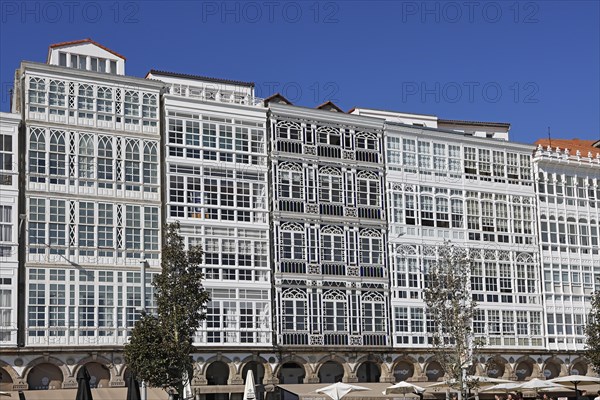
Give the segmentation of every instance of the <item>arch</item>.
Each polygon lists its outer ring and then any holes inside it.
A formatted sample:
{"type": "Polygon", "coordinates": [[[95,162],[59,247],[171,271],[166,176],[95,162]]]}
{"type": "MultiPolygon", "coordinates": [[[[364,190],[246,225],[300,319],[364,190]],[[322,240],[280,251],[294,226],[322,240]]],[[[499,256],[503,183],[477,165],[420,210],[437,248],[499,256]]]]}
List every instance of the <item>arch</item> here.
{"type": "Polygon", "coordinates": [[[15,382],[18,378],[15,376],[14,371],[10,366],[6,364],[0,368],[0,391],[11,391],[15,382]]]}
{"type": "Polygon", "coordinates": [[[370,171],[360,170],[362,171],[358,171],[357,176],[358,179],[362,179],[379,180],[379,177],[374,172],[370,171]]]}
{"type": "Polygon", "coordinates": [[[278,168],[280,171],[283,170],[301,172],[303,171],[302,165],[297,163],[287,162],[283,162],[278,164],[278,168]]]}
{"type": "Polygon", "coordinates": [[[135,161],[139,161],[140,157],[139,141],[136,139],[127,139],[126,141],[125,152],[125,159],[128,160],[135,161]]]}
{"type": "Polygon", "coordinates": [[[284,223],[280,225],[280,230],[285,231],[291,231],[304,232],[304,228],[301,224],[295,223],[284,223]]]}
{"type": "Polygon", "coordinates": [[[440,363],[436,361],[430,361],[425,368],[425,374],[427,378],[427,381],[432,382],[434,382],[442,380],[444,375],[444,371],[440,363]]]}
{"type": "Polygon", "coordinates": [[[98,156],[101,157],[112,158],[113,156],[113,151],[112,140],[110,137],[104,136],[99,136],[98,139],[98,156]]]}
{"type": "Polygon", "coordinates": [[[373,133],[369,132],[361,131],[359,131],[355,133],[355,136],[358,138],[363,138],[368,139],[377,140],[377,135],[373,133]]]}
{"type": "Polygon", "coordinates": [[[361,296],[361,300],[363,301],[378,302],[383,302],[384,298],[382,294],[377,292],[370,291],[365,293],[364,292],[361,296]]]}
{"type": "Polygon", "coordinates": [[[228,383],[230,372],[230,368],[225,362],[216,360],[212,362],[207,366],[205,374],[207,385],[227,385],[228,383]]]}
{"type": "Polygon", "coordinates": [[[416,255],[417,253],[415,246],[409,245],[404,245],[404,244],[397,247],[396,250],[398,254],[403,256],[410,255],[416,255]]]}
{"type": "Polygon", "coordinates": [[[277,378],[281,384],[302,384],[306,377],[306,371],[302,363],[294,361],[288,361],[281,364],[278,370],[277,378]]]}
{"type": "Polygon", "coordinates": [[[494,378],[500,378],[504,377],[507,371],[507,361],[503,357],[499,356],[489,358],[486,362],[485,369],[485,373],[487,377],[494,378]]]}
{"type": "Polygon", "coordinates": [[[364,237],[381,237],[382,235],[380,231],[375,229],[367,228],[365,229],[361,229],[359,233],[359,236],[364,237]]]}
{"type": "Polygon", "coordinates": [[[587,375],[588,371],[588,364],[586,360],[582,357],[575,359],[572,364],[568,373],[571,375],[587,375]]]}
{"type": "Polygon", "coordinates": [[[379,382],[381,377],[381,369],[378,363],[374,361],[366,361],[361,363],[357,370],[356,375],[358,379],[358,382],[379,382]]]}
{"type": "Polygon", "coordinates": [[[324,166],[319,169],[319,174],[328,175],[341,176],[342,174],[341,170],[338,168],[333,167],[329,166],[324,166]]]}
{"type": "Polygon", "coordinates": [[[46,390],[61,389],[64,378],[63,371],[55,364],[48,362],[41,362],[31,368],[27,375],[27,381],[29,390],[46,390]]]}
{"type": "Polygon", "coordinates": [[[329,234],[342,235],[344,234],[343,230],[340,228],[341,227],[328,225],[321,228],[321,233],[325,234],[329,234]]]}
{"type": "Polygon", "coordinates": [[[342,382],[344,375],[344,369],[343,365],[339,362],[334,360],[328,360],[320,365],[318,369],[318,375],[320,383],[331,383],[342,382]]]}
{"type": "Polygon", "coordinates": [[[393,370],[393,374],[395,382],[406,381],[412,378],[415,374],[415,364],[413,360],[405,359],[401,359],[394,365],[393,370]]]}
{"type": "Polygon", "coordinates": [[[561,372],[562,361],[559,359],[554,357],[547,360],[546,361],[543,368],[542,367],[542,372],[543,376],[547,379],[551,379],[555,378],[559,376],[561,372]]]}
{"type": "MultiPolygon", "coordinates": [[[[282,367],[286,364],[294,364],[288,367],[293,368],[293,365],[299,366],[303,369],[302,375],[304,380],[298,383],[301,383],[309,377],[309,378],[313,376],[315,371],[310,363],[302,357],[296,355],[292,355],[283,358],[280,362],[278,366],[274,371],[277,377],[280,378],[282,367]]],[[[289,379],[289,377],[285,377],[285,379],[289,379]]]]}
{"type": "Polygon", "coordinates": [[[346,296],[342,291],[338,290],[329,290],[325,292],[324,291],[323,296],[322,295],[323,300],[340,300],[344,301],[346,300],[346,296]]]}
{"type": "Polygon", "coordinates": [[[519,360],[515,363],[514,373],[517,378],[517,381],[524,381],[528,379],[533,376],[535,364],[533,360],[527,357],[519,360]]]}
{"type": "MultiPolygon", "coordinates": [[[[78,369],[85,365],[88,371],[91,378],[90,383],[91,388],[99,388],[108,387],[111,380],[111,372],[109,368],[104,364],[97,361],[92,361],[81,365],[78,369]]],[[[78,376],[75,372],[73,376],[78,376]]]]}
{"type": "Polygon", "coordinates": [[[245,385],[246,381],[247,373],[250,369],[253,372],[254,378],[256,384],[261,384],[264,382],[265,374],[265,368],[263,363],[252,360],[246,363],[242,369],[242,378],[245,385]]]}

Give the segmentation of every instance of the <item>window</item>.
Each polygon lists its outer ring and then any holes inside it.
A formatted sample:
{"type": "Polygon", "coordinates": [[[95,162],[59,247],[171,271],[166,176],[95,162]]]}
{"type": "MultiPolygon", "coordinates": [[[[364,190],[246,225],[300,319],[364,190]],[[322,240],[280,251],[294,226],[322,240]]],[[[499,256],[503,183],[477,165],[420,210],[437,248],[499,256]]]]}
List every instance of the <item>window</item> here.
{"type": "Polygon", "coordinates": [[[362,328],[363,332],[375,332],[380,333],[386,331],[385,316],[384,308],[385,304],[382,296],[375,293],[367,293],[363,296],[362,303],[362,313],[363,319],[362,328]]]}
{"type": "Polygon", "coordinates": [[[114,246],[113,232],[114,220],[114,216],[113,205],[108,203],[98,203],[98,248],[107,248],[112,249],[114,246]]]}
{"type": "Polygon", "coordinates": [[[50,137],[49,169],[50,175],[50,183],[59,184],[64,184],[66,175],[66,155],[65,132],[52,130],[50,137]]]}
{"type": "MultiPolygon", "coordinates": [[[[46,174],[46,153],[45,132],[40,128],[31,128],[30,132],[29,155],[29,173],[32,175],[39,175],[46,174]]],[[[37,176],[30,176],[30,181],[35,182],[45,182],[45,178],[37,176]]]]}
{"type": "Polygon", "coordinates": [[[30,200],[29,213],[28,240],[30,247],[30,253],[45,253],[46,237],[46,226],[45,222],[46,218],[46,204],[44,199],[31,198],[30,200]]]}
{"type": "Polygon", "coordinates": [[[49,199],[50,207],[49,241],[50,249],[51,254],[64,254],[64,249],[59,249],[59,247],[64,247],[67,245],[66,240],[66,205],[64,200],[57,200],[49,199]]]}
{"type": "Polygon", "coordinates": [[[357,175],[358,185],[357,184],[358,204],[359,206],[376,207],[380,207],[380,184],[378,176],[372,172],[364,171],[359,171],[357,175]]]}
{"type": "Polygon", "coordinates": [[[333,290],[323,293],[323,330],[333,332],[343,332],[347,331],[347,312],[346,297],[342,292],[333,290]]]}
{"type": "Polygon", "coordinates": [[[216,124],[208,123],[203,123],[203,139],[202,137],[204,147],[217,148],[217,137],[216,124]]]}
{"type": "Polygon", "coordinates": [[[403,139],[403,160],[404,166],[408,168],[408,170],[412,170],[417,165],[416,160],[416,146],[414,140],[407,139],[403,139]]]}
{"type": "Polygon", "coordinates": [[[304,187],[303,180],[302,167],[297,164],[289,164],[285,163],[280,165],[279,176],[279,197],[289,199],[300,201],[304,201],[304,195],[303,191],[304,187]]]}
{"type": "Polygon", "coordinates": [[[321,256],[322,262],[333,262],[340,263],[344,261],[345,248],[344,247],[344,238],[343,231],[336,227],[326,227],[321,229],[321,256]]]}
{"type": "Polygon", "coordinates": [[[142,117],[146,119],[157,119],[157,96],[153,94],[147,94],[147,93],[143,95],[142,112],[142,117]]]}
{"type": "Polygon", "coordinates": [[[46,86],[45,81],[41,78],[31,78],[29,84],[29,103],[34,104],[46,104],[46,86]]]}
{"type": "MultiPolygon", "coordinates": [[[[13,159],[12,136],[8,135],[4,135],[0,134],[0,171],[13,171],[13,169],[16,169],[16,165],[13,165],[13,159]]],[[[12,175],[0,174],[0,185],[8,185],[12,184],[12,175]]]]}
{"type": "Polygon", "coordinates": [[[79,140],[79,177],[82,178],[90,179],[94,178],[94,167],[95,163],[94,154],[94,146],[93,139],[92,135],[86,134],[81,134],[79,140]]]}
{"type": "Polygon", "coordinates": [[[78,91],[78,98],[77,102],[79,110],[84,111],[94,111],[94,93],[92,85],[80,84],[78,91]]]}
{"type": "Polygon", "coordinates": [[[462,228],[463,226],[463,201],[460,199],[451,199],[452,224],[453,229],[454,228],[462,228]]]}
{"type": "MultiPolygon", "coordinates": [[[[112,101],[113,97],[112,93],[112,89],[107,87],[99,87],[97,91],[97,111],[103,113],[113,113],[113,103],[112,101]]],[[[106,120],[106,118],[103,119],[106,120]]]]}
{"type": "Polygon", "coordinates": [[[299,289],[293,288],[295,289],[286,289],[282,294],[282,325],[283,330],[294,331],[304,331],[308,329],[307,318],[307,304],[306,293],[305,293],[299,289]]]}
{"type": "Polygon", "coordinates": [[[12,206],[4,206],[0,205],[0,242],[13,242],[12,231],[13,231],[12,218],[12,206]]]}
{"type": "Polygon", "coordinates": [[[297,141],[301,140],[301,133],[302,129],[301,129],[300,125],[285,121],[277,123],[276,133],[278,138],[292,140],[297,140],[297,141]]]}
{"type": "Polygon", "coordinates": [[[431,163],[431,142],[418,141],[418,146],[419,168],[422,170],[427,170],[432,168],[431,163]]]}
{"type": "Polygon", "coordinates": [[[281,227],[281,258],[287,260],[301,261],[305,259],[305,241],[303,229],[300,225],[285,225],[281,227]]]}
{"type": "Polygon", "coordinates": [[[65,86],[64,82],[53,80],[51,80],[49,87],[49,105],[56,107],[65,107],[65,86]]]}
{"type": "Polygon", "coordinates": [[[139,250],[141,250],[141,227],[142,229],[140,206],[136,206],[126,205],[126,241],[125,246],[127,250],[137,250],[139,252],[127,253],[136,258],[140,258],[139,250]]]}
{"type": "MultiPolygon", "coordinates": [[[[130,91],[125,91],[124,108],[124,115],[127,117],[140,117],[140,107],[139,103],[140,101],[138,92],[130,91]]],[[[125,121],[126,123],[135,124],[139,122],[139,120],[135,118],[126,118],[125,121]]]]}
{"type": "Polygon", "coordinates": [[[421,216],[421,224],[424,226],[434,226],[433,198],[429,196],[420,196],[421,216]]]}
{"type": "Polygon", "coordinates": [[[342,178],[341,173],[338,169],[327,167],[323,167],[319,172],[319,200],[323,202],[342,203],[342,178]]]}
{"type": "Polygon", "coordinates": [[[106,136],[99,136],[98,141],[98,179],[107,180],[114,180],[113,169],[113,149],[112,145],[111,138],[106,136]]]}
{"type": "Polygon", "coordinates": [[[143,172],[143,181],[145,184],[156,185],[158,184],[158,165],[157,144],[154,142],[144,141],[143,172]]]}
{"type": "MultiPolygon", "coordinates": [[[[140,182],[140,156],[139,141],[132,139],[127,139],[126,143],[125,152],[125,182],[138,183],[140,182]]],[[[126,189],[133,190],[139,190],[139,187],[135,185],[128,185],[126,189]]]]}
{"type": "Polygon", "coordinates": [[[436,226],[443,228],[449,228],[450,224],[449,223],[449,219],[448,215],[449,215],[448,199],[437,197],[436,200],[436,226]]]}
{"type": "Polygon", "coordinates": [[[158,214],[158,207],[144,207],[144,250],[149,251],[157,251],[158,249],[159,221],[158,214]]]}
{"type": "Polygon", "coordinates": [[[477,153],[475,148],[469,147],[464,147],[464,170],[466,174],[470,174],[475,175],[477,174],[477,153]]]}
{"type": "Polygon", "coordinates": [[[382,255],[382,248],[381,235],[377,231],[370,229],[365,229],[360,232],[360,259],[361,263],[366,264],[380,264],[383,262],[382,255]]]}

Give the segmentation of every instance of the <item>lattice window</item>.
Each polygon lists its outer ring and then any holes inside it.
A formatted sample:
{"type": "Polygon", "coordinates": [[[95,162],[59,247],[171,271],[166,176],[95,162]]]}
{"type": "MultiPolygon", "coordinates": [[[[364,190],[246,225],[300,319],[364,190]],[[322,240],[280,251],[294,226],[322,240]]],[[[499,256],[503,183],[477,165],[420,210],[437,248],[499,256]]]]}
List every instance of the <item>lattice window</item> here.
{"type": "Polygon", "coordinates": [[[64,184],[67,173],[66,168],[66,155],[65,132],[61,131],[51,130],[50,138],[49,161],[50,183],[59,184],[64,184]]]}
{"type": "Polygon", "coordinates": [[[343,203],[343,193],[342,184],[343,180],[341,171],[339,169],[331,167],[324,167],[319,170],[319,200],[323,202],[339,203],[343,203]]]}
{"type": "Polygon", "coordinates": [[[301,134],[302,130],[301,126],[299,124],[287,121],[282,121],[277,123],[276,128],[276,132],[277,138],[283,139],[294,140],[300,141],[302,138],[301,134]]]}
{"type": "Polygon", "coordinates": [[[344,244],[344,231],[338,227],[330,226],[325,227],[321,228],[321,256],[322,262],[344,262],[345,247],[344,244]]]}
{"type": "Polygon", "coordinates": [[[279,197],[301,201],[304,199],[304,183],[303,170],[301,164],[289,163],[281,163],[278,167],[279,172],[278,175],[278,193],[279,197]]]}
{"type": "Polygon", "coordinates": [[[333,332],[346,332],[348,325],[347,301],[346,296],[343,292],[335,290],[328,290],[323,295],[323,306],[322,310],[323,314],[323,330],[333,332]]]}
{"type": "Polygon", "coordinates": [[[94,139],[92,135],[88,134],[80,134],[79,141],[79,150],[78,152],[79,158],[78,162],[79,170],[78,174],[80,178],[90,179],[94,179],[94,168],[95,164],[94,151],[94,139]]]}
{"type": "MultiPolygon", "coordinates": [[[[37,104],[46,105],[46,84],[44,78],[35,78],[31,77],[29,83],[29,104],[37,104]]],[[[42,112],[43,110],[37,110],[42,112]]]]}

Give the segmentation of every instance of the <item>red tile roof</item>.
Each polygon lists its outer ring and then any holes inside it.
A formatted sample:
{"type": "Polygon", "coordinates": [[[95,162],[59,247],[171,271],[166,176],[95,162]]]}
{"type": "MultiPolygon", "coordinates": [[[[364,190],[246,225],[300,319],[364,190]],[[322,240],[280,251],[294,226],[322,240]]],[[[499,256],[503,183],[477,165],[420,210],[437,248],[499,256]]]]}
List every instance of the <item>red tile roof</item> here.
{"type": "Polygon", "coordinates": [[[568,149],[571,155],[575,155],[578,150],[579,150],[582,156],[586,157],[590,151],[595,157],[596,153],[600,153],[600,147],[594,147],[594,144],[598,145],[600,141],[575,139],[545,139],[540,139],[535,142],[535,146],[540,145],[545,149],[549,146],[553,149],[560,148],[561,150],[568,149]]]}
{"type": "Polygon", "coordinates": [[[293,105],[292,103],[281,94],[278,92],[268,97],[263,100],[264,105],[266,106],[270,103],[269,102],[276,100],[280,100],[289,105],[293,105]]]}
{"type": "Polygon", "coordinates": [[[338,112],[344,113],[345,112],[331,101],[327,101],[321,104],[316,107],[318,109],[329,110],[333,109],[337,111],[338,112]]]}
{"type": "Polygon", "coordinates": [[[81,44],[86,43],[90,43],[95,45],[111,53],[124,60],[126,60],[126,58],[122,55],[96,42],[89,38],[85,38],[87,39],[76,40],[74,41],[64,42],[53,44],[48,47],[53,48],[55,48],[73,45],[81,44]]]}

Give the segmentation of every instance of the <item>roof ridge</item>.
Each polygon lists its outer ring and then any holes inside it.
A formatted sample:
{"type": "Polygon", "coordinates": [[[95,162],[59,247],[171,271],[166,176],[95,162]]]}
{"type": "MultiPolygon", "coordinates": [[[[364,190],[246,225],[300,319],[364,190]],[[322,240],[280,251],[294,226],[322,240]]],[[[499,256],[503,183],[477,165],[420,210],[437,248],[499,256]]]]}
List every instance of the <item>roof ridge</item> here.
{"type": "Polygon", "coordinates": [[[162,75],[167,76],[185,78],[199,80],[211,81],[217,83],[235,84],[242,86],[255,87],[255,82],[250,82],[234,80],[210,77],[206,76],[173,72],[155,69],[151,69],[147,75],[150,74],[162,75]]]}

